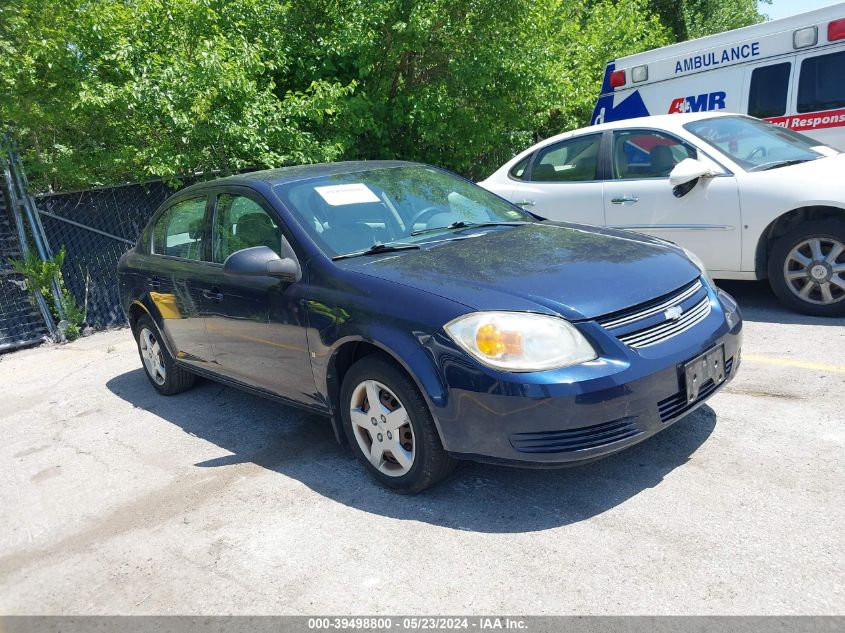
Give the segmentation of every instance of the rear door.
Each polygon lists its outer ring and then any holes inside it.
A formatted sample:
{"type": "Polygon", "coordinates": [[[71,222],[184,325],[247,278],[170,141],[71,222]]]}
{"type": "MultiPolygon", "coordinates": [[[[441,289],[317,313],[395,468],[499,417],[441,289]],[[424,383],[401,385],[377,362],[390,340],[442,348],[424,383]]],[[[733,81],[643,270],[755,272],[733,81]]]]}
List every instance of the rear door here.
{"type": "Polygon", "coordinates": [[[613,131],[610,149],[611,177],[604,185],[604,207],[608,226],[638,231],[671,241],[696,253],[710,270],[739,271],[741,259],[741,235],[739,197],[735,178],[713,163],[713,167],[722,171],[723,175],[702,179],[685,195],[676,198],[669,182],[669,174],[676,164],[685,158],[698,158],[712,163],[690,144],[666,132],[649,129],[623,129],[613,131]]]}
{"type": "Polygon", "coordinates": [[[261,196],[246,188],[229,188],[217,191],[211,234],[210,262],[214,275],[202,297],[202,310],[213,349],[216,371],[234,380],[301,402],[313,402],[316,390],[307,346],[304,295],[307,286],[306,277],[297,282],[288,282],[267,276],[253,277],[226,275],[223,270],[223,264],[228,256],[241,249],[264,245],[281,255],[283,238],[290,239],[277,214],[261,196]]]}
{"type": "Polygon", "coordinates": [[[146,276],[143,281],[150,299],[157,309],[158,323],[179,359],[190,364],[202,364],[211,360],[212,354],[201,311],[203,281],[211,271],[205,259],[205,251],[208,245],[209,223],[208,195],[202,194],[179,199],[162,213],[154,225],[146,276]]]}
{"type": "Polygon", "coordinates": [[[531,159],[526,180],[514,180],[514,188],[508,199],[530,211],[550,220],[602,225],[605,221],[602,197],[603,186],[599,172],[599,159],[603,133],[592,133],[571,138],[551,144],[537,150],[531,159]]]}

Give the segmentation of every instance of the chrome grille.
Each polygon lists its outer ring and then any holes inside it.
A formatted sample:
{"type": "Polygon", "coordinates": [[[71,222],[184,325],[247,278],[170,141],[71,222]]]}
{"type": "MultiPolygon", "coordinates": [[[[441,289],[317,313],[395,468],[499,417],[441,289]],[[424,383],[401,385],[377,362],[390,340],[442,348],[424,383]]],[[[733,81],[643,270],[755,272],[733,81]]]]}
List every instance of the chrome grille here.
{"type": "Polygon", "coordinates": [[[656,305],[632,312],[610,320],[600,320],[601,325],[608,329],[614,329],[638,321],[667,309],[681,303],[686,299],[691,297],[703,288],[700,280],[696,280],[691,286],[680,293],[663,302],[656,305]]]}
{"type": "Polygon", "coordinates": [[[636,307],[625,312],[613,314],[599,320],[599,323],[617,337],[623,343],[633,348],[643,348],[661,343],[690,329],[707,318],[712,309],[709,297],[701,281],[697,280],[667,298],[663,298],[636,307]],[[671,311],[680,311],[680,316],[667,314],[671,311]]]}

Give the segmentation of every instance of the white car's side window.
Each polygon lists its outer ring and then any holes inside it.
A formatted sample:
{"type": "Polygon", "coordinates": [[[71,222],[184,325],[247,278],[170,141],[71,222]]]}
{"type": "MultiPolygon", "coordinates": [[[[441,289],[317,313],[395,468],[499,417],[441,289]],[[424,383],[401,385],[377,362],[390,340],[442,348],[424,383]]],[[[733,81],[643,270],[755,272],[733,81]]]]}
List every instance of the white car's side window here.
{"type": "Polygon", "coordinates": [[[685,158],[696,158],[697,154],[695,149],[674,136],[653,130],[625,130],[614,132],[612,153],[613,175],[614,179],[667,178],[675,165],[685,158]]]}
{"type": "Polygon", "coordinates": [[[599,152],[601,144],[601,134],[593,134],[563,141],[539,150],[532,166],[530,180],[536,182],[577,182],[592,181],[597,179],[597,172],[599,152]]]}

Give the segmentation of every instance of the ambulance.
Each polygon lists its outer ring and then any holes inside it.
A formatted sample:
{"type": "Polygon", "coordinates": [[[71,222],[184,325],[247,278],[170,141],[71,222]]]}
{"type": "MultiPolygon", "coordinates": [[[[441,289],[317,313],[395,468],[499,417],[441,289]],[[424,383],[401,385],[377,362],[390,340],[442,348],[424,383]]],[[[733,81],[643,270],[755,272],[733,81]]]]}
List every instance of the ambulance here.
{"type": "Polygon", "coordinates": [[[688,112],[719,111],[744,113],[802,133],[839,150],[845,150],[845,6],[844,2],[828,7],[617,59],[607,64],[601,92],[592,116],[592,124],[598,124],[643,116],[688,112]]]}

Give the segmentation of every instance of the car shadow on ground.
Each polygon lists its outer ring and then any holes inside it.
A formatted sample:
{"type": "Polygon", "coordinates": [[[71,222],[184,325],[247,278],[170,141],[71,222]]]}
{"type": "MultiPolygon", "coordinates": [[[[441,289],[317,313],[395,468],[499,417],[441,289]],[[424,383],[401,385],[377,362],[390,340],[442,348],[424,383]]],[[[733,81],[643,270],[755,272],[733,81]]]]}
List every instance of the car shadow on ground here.
{"type": "Polygon", "coordinates": [[[575,523],[598,515],[659,484],[668,473],[683,465],[710,435],[716,424],[716,413],[707,405],[641,444],[609,458],[583,466],[557,470],[528,470],[461,462],[453,475],[434,488],[416,496],[403,496],[384,489],[370,479],[352,455],[349,447],[338,445],[327,419],[210,382],[201,382],[195,389],[174,397],[161,397],[152,388],[141,368],[112,378],[106,385],[112,393],[199,438],[219,446],[225,454],[197,464],[185,463],[185,468],[224,468],[248,461],[300,481],[319,494],[359,510],[399,519],[420,521],[457,530],[504,533],[537,531],[575,523]]]}
{"type": "Polygon", "coordinates": [[[717,280],[716,285],[723,289],[734,297],[740,306],[744,321],[790,324],[833,326],[845,326],[845,318],[834,318],[809,316],[793,311],[782,304],[773,293],[768,281],[739,281],[717,280]]]}

